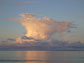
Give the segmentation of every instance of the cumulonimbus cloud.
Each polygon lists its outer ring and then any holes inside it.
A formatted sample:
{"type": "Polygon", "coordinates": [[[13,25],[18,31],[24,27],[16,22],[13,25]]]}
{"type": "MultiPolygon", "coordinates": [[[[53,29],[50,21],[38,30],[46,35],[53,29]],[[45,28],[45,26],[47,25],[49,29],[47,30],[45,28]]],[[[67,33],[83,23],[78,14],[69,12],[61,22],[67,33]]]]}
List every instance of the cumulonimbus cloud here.
{"type": "MultiPolygon", "coordinates": [[[[57,22],[57,21],[52,19],[48,17],[39,18],[35,17],[38,15],[30,14],[20,14],[21,18],[15,19],[15,18],[13,19],[19,22],[25,27],[26,31],[26,32],[25,36],[28,37],[33,38],[33,40],[28,38],[29,39],[25,39],[20,37],[16,39],[16,41],[20,42],[23,41],[21,42],[28,41],[41,40],[49,40],[51,38],[52,34],[56,33],[57,32],[63,32],[69,28],[72,24],[72,22],[57,22]]],[[[11,20],[13,20],[12,18],[11,20]]]]}

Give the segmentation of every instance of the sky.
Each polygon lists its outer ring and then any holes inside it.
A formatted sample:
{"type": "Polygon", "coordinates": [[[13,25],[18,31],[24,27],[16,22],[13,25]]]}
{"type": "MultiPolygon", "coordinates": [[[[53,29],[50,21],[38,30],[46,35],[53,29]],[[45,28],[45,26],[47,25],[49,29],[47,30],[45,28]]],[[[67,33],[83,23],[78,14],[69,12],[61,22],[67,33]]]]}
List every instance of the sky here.
{"type": "Polygon", "coordinates": [[[54,39],[58,40],[71,41],[79,41],[84,42],[84,0],[0,0],[0,42],[5,41],[7,39],[11,38],[16,39],[18,37],[24,36],[26,32],[25,28],[21,25],[21,23],[14,21],[9,21],[8,18],[13,18],[11,17],[15,18],[13,17],[18,18],[20,18],[20,14],[25,13],[30,13],[42,16],[47,16],[57,21],[58,22],[64,21],[68,22],[72,22],[75,27],[70,29],[69,31],[61,33],[59,36],[58,33],[55,34],[53,38],[54,39]]]}

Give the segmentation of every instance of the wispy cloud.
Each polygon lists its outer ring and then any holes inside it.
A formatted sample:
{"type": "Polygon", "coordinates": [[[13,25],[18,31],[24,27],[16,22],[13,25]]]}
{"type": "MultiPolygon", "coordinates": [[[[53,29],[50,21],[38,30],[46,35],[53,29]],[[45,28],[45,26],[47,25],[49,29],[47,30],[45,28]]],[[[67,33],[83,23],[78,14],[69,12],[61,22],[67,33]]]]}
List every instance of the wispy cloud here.
{"type": "Polygon", "coordinates": [[[17,6],[21,6],[31,4],[33,3],[30,1],[25,1],[23,2],[17,2],[16,4],[17,6]]]}
{"type": "Polygon", "coordinates": [[[6,39],[9,41],[16,41],[16,39],[10,38],[6,39]]]}
{"type": "Polygon", "coordinates": [[[14,21],[12,20],[16,21],[19,20],[17,18],[13,18],[11,17],[7,19],[10,21],[14,21]]]}

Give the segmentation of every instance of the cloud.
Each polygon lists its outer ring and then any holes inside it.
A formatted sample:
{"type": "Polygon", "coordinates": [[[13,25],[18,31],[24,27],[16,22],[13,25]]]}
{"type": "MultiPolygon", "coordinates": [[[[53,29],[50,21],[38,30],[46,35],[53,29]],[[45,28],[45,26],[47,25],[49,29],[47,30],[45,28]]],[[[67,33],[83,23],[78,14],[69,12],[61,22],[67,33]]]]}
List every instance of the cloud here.
{"type": "Polygon", "coordinates": [[[16,5],[21,6],[29,4],[33,4],[32,3],[31,1],[23,1],[25,2],[20,2],[16,3],[16,5]]]}
{"type": "Polygon", "coordinates": [[[57,32],[61,33],[65,31],[70,28],[70,27],[72,24],[72,22],[57,22],[57,21],[52,19],[48,17],[38,18],[40,17],[37,18],[38,15],[30,14],[26,14],[28,13],[24,14],[20,14],[21,18],[16,19],[18,18],[8,19],[11,20],[15,20],[19,22],[25,27],[26,31],[26,33],[24,37],[22,37],[24,38],[20,37],[15,40],[18,42],[26,42],[24,41],[29,42],[35,42],[37,40],[43,41],[47,41],[51,40],[51,36],[55,33],[57,32]]]}
{"type": "Polygon", "coordinates": [[[6,40],[11,41],[16,41],[16,40],[12,38],[9,38],[6,40]]]}
{"type": "Polygon", "coordinates": [[[11,18],[13,17],[7,19],[10,21],[13,21],[11,20],[16,21],[19,19],[15,18],[11,18]]]}
{"type": "Polygon", "coordinates": [[[46,42],[33,42],[35,43],[29,42],[19,43],[15,44],[17,43],[5,44],[0,44],[0,50],[13,50],[11,51],[15,50],[13,51],[17,50],[21,51],[19,50],[23,51],[30,50],[35,50],[33,51],[37,50],[41,50],[44,51],[42,50],[46,51],[44,50],[48,51],[46,50],[51,51],[58,51],[56,50],[61,51],[65,50],[70,51],[68,50],[73,51],[71,50],[79,51],[83,51],[84,49],[84,43],[78,42],[71,43],[60,41],[53,41],[52,43],[46,42]]]}

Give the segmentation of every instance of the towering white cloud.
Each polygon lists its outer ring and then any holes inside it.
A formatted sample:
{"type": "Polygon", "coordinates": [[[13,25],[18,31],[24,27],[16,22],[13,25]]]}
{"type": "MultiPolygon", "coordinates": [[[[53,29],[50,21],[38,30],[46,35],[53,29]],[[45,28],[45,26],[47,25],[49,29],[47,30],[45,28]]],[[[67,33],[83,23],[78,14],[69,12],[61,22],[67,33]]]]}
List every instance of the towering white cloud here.
{"type": "MultiPolygon", "coordinates": [[[[21,42],[22,41],[31,41],[38,40],[42,40],[47,41],[45,40],[50,40],[52,34],[54,34],[56,32],[63,32],[69,28],[72,23],[70,22],[58,22],[48,17],[39,18],[35,17],[38,15],[28,14],[21,14],[20,16],[22,17],[18,19],[18,23],[19,22],[24,26],[26,30],[26,34],[25,35],[26,37],[30,37],[34,39],[33,40],[31,39],[25,39],[20,37],[19,39],[18,37],[16,41],[20,42],[19,41],[21,42]]],[[[17,19],[16,18],[16,20],[17,20],[17,19]]]]}

